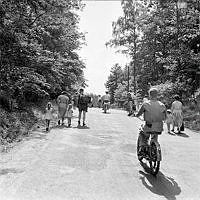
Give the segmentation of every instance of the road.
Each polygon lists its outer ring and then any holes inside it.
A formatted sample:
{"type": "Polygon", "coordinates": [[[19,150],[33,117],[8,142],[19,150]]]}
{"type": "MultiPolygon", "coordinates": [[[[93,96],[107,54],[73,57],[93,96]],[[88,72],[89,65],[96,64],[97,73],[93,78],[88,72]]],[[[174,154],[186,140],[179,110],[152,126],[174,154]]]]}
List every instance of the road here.
{"type": "Polygon", "coordinates": [[[88,113],[87,118],[87,127],[83,128],[81,127],[77,128],[77,118],[73,119],[72,128],[54,126],[49,133],[45,133],[43,129],[34,131],[30,136],[25,139],[6,154],[1,154],[0,173],[0,199],[3,200],[160,200],[164,199],[171,200],[200,200],[200,134],[187,129],[183,135],[169,135],[165,130],[160,138],[163,157],[159,174],[155,177],[147,173],[139,163],[136,156],[136,144],[138,129],[141,123],[139,119],[127,116],[126,112],[118,110],[112,110],[107,114],[103,114],[101,109],[91,108],[88,113]]]}

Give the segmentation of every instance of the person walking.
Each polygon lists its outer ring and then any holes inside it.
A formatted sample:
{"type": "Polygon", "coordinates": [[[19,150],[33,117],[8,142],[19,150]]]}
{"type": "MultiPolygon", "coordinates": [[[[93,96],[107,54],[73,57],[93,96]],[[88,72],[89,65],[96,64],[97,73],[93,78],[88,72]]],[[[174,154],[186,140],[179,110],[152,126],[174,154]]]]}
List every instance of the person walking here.
{"type": "Polygon", "coordinates": [[[78,100],[78,104],[77,106],[79,111],[78,126],[80,126],[82,113],[83,113],[83,126],[87,125],[86,124],[85,122],[86,118],[86,113],[88,110],[88,104],[89,104],[91,100],[90,101],[89,97],[84,94],[84,90],[82,89],[80,89],[79,92],[78,100]]]}
{"type": "Polygon", "coordinates": [[[67,93],[68,92],[64,91],[60,94],[62,95],[59,95],[57,99],[58,109],[58,124],[59,126],[62,122],[62,125],[64,125],[64,121],[66,112],[68,107],[69,101],[69,96],[68,98],[67,93]]]}
{"type": "Polygon", "coordinates": [[[48,102],[45,111],[46,109],[45,114],[46,126],[46,130],[48,133],[50,126],[50,122],[53,118],[53,108],[51,102],[48,102]]]}
{"type": "Polygon", "coordinates": [[[172,104],[171,108],[173,121],[172,125],[173,125],[172,131],[174,132],[175,125],[177,128],[178,133],[181,133],[181,130],[180,129],[182,125],[183,121],[182,110],[182,106],[183,106],[180,100],[180,96],[179,95],[175,95],[174,97],[175,101],[172,104]]]}
{"type": "Polygon", "coordinates": [[[66,112],[66,117],[68,120],[68,127],[72,126],[71,125],[71,121],[73,114],[73,105],[71,104],[69,104],[66,112]]]}

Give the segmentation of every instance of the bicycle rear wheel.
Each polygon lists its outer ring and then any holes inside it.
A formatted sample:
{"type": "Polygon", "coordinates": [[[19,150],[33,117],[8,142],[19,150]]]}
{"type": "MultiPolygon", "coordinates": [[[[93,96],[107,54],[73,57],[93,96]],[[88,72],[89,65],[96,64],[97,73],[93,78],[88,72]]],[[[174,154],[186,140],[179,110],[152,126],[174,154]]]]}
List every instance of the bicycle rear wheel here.
{"type": "Polygon", "coordinates": [[[160,161],[159,159],[161,155],[157,155],[161,153],[160,149],[158,149],[156,144],[153,142],[152,141],[150,148],[150,158],[149,162],[152,176],[153,175],[157,175],[158,171],[159,173],[160,165],[160,161]]]}

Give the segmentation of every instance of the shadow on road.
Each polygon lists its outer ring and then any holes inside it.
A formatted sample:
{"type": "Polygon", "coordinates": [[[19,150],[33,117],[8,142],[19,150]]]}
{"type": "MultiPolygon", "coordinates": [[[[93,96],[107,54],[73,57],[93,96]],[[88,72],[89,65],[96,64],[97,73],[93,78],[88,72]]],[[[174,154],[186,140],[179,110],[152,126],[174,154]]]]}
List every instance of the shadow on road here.
{"type": "Polygon", "coordinates": [[[140,175],[141,175],[140,179],[145,187],[153,193],[159,195],[159,196],[163,196],[168,200],[176,200],[176,196],[180,194],[181,193],[181,189],[177,182],[172,178],[170,177],[165,176],[163,173],[159,172],[156,177],[151,175],[151,174],[143,172],[144,171],[139,171],[140,175]]]}
{"type": "Polygon", "coordinates": [[[0,176],[5,175],[11,173],[23,173],[24,171],[19,169],[11,168],[7,168],[5,169],[0,169],[0,176]]]}
{"type": "Polygon", "coordinates": [[[90,127],[86,126],[81,126],[79,125],[76,127],[73,128],[82,129],[90,129],[90,127]]]}
{"type": "Polygon", "coordinates": [[[176,133],[177,136],[188,138],[189,136],[186,134],[182,132],[183,133],[176,133]]]}

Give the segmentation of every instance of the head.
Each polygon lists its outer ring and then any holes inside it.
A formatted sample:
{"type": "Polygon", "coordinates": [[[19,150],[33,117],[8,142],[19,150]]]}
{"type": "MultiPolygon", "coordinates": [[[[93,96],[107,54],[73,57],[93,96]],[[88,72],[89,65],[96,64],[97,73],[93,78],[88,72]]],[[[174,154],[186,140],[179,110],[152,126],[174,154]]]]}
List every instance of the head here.
{"type": "Polygon", "coordinates": [[[168,109],[167,112],[167,114],[171,114],[172,113],[170,109],[168,109]]]}
{"type": "Polygon", "coordinates": [[[47,105],[47,107],[49,110],[52,106],[51,102],[48,102],[47,105]]]}
{"type": "Polygon", "coordinates": [[[149,91],[149,95],[150,99],[155,100],[157,100],[158,94],[158,89],[156,88],[151,88],[149,91]]]}
{"type": "Polygon", "coordinates": [[[72,109],[72,104],[69,104],[68,106],[68,110],[72,109]]]}
{"type": "Polygon", "coordinates": [[[80,94],[83,94],[84,92],[85,91],[81,88],[79,91],[80,94]]]}
{"type": "Polygon", "coordinates": [[[174,98],[175,100],[180,101],[180,96],[179,95],[175,95],[174,98]]]}
{"type": "Polygon", "coordinates": [[[108,94],[108,91],[107,91],[104,93],[108,94]]]}

